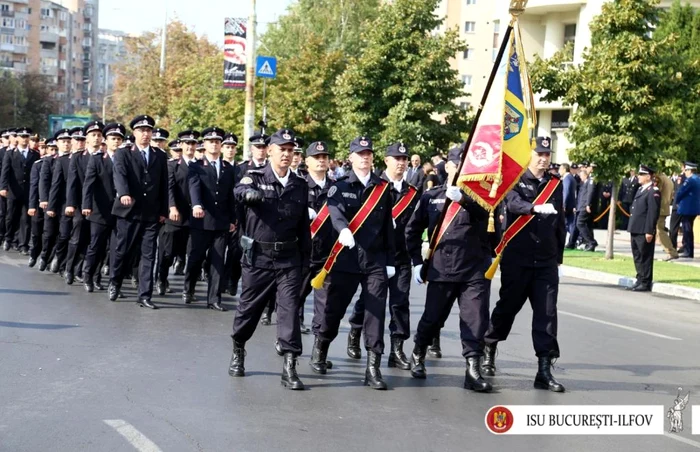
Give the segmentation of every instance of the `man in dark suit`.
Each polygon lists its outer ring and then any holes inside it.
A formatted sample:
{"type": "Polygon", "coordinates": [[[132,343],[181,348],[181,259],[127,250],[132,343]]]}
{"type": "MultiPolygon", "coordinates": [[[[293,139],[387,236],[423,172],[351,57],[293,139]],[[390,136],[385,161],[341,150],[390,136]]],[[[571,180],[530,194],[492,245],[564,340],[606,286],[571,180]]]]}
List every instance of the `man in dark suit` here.
{"type": "Polygon", "coordinates": [[[576,227],[579,233],[586,251],[594,252],[597,245],[592,231],[593,219],[593,214],[594,210],[591,206],[592,198],[591,194],[595,192],[595,183],[590,177],[587,169],[583,169],[579,173],[581,180],[577,197],[577,210],[576,227]]]}
{"type": "Polygon", "coordinates": [[[88,164],[92,156],[99,151],[103,137],[102,132],[104,124],[99,121],[91,121],[83,127],[80,134],[74,132],[73,139],[79,141],[85,150],[75,154],[71,159],[68,178],[66,215],[73,218],[73,226],[67,252],[65,278],[68,285],[72,284],[77,273],[82,283],[82,259],[90,242],[90,223],[85,223],[81,207],[83,196],[83,187],[88,164]]]}
{"type": "Polygon", "coordinates": [[[224,270],[224,256],[230,233],[234,232],[236,220],[233,190],[236,176],[234,169],[230,164],[221,158],[221,143],[226,132],[216,126],[203,130],[202,135],[205,146],[205,153],[202,160],[191,164],[189,168],[189,189],[192,206],[192,214],[190,220],[190,230],[192,245],[188,258],[183,294],[183,300],[189,304],[203,262],[209,252],[210,268],[208,275],[207,308],[219,311],[227,311],[221,304],[221,283],[224,270]]]}
{"type": "Polygon", "coordinates": [[[447,177],[447,173],[445,167],[446,163],[444,157],[439,153],[435,153],[431,158],[433,164],[437,175],[441,184],[445,183],[447,177]]]}
{"type": "Polygon", "coordinates": [[[573,244],[568,248],[573,248],[574,246],[572,240],[576,226],[576,206],[577,184],[575,179],[570,170],[570,165],[566,163],[560,164],[559,173],[563,184],[564,202],[564,206],[566,226],[567,233],[569,234],[569,244],[573,244]]]}
{"type": "MultiPolygon", "coordinates": [[[[622,180],[619,192],[619,197],[621,205],[625,212],[630,213],[631,206],[634,200],[634,198],[639,187],[639,183],[636,174],[635,170],[630,170],[629,175],[622,180]]],[[[629,221],[629,217],[623,213],[621,227],[623,230],[627,230],[629,221]]]]}
{"type": "Polygon", "coordinates": [[[44,209],[39,206],[39,188],[41,172],[43,165],[51,163],[56,152],[57,148],[55,140],[50,140],[46,147],[46,154],[41,159],[36,161],[32,167],[30,179],[30,187],[28,207],[28,214],[31,218],[31,237],[30,256],[28,265],[30,268],[34,267],[43,247],[43,240],[42,240],[45,222],[44,209]]]}
{"type": "MultiPolygon", "coordinates": [[[[232,296],[236,295],[238,285],[241,275],[241,262],[242,252],[239,245],[240,235],[237,228],[235,231],[229,234],[229,240],[226,254],[224,276],[222,280],[222,290],[224,289],[232,296]]],[[[238,138],[234,133],[229,133],[224,136],[222,144],[222,155],[223,159],[230,163],[234,170],[235,184],[238,184],[242,178],[242,172],[235,160],[238,142],[238,138]]],[[[237,214],[237,220],[239,215],[237,214]]]]}
{"type": "Polygon", "coordinates": [[[244,175],[249,169],[264,168],[267,164],[267,157],[268,145],[270,137],[264,134],[256,133],[249,138],[251,155],[251,160],[244,162],[240,165],[241,170],[244,175]]]}
{"type": "Polygon", "coordinates": [[[630,290],[638,292],[646,292],[651,290],[653,275],[653,259],[656,235],[656,225],[660,214],[661,194],[658,188],[653,185],[652,178],[655,171],[648,166],[640,165],[638,179],[640,187],[635,196],[631,209],[631,215],[628,226],[631,237],[631,245],[636,271],[636,282],[630,290]]]}
{"type": "Polygon", "coordinates": [[[115,153],[121,144],[126,132],[125,127],[119,123],[112,123],[105,126],[103,130],[107,147],[106,152],[98,151],[90,157],[87,168],[83,188],[82,213],[90,224],[90,239],[83,265],[83,278],[84,287],[87,292],[92,292],[96,289],[101,290],[99,266],[106,256],[107,242],[113,234],[115,222],[112,212],[116,193],[114,185],[113,170],[115,153]]]}
{"type": "Polygon", "coordinates": [[[12,152],[6,152],[3,159],[2,170],[0,174],[0,196],[7,198],[6,231],[4,249],[8,251],[17,232],[19,231],[19,250],[24,255],[29,255],[28,247],[29,243],[30,219],[27,213],[29,194],[31,168],[35,161],[39,159],[39,153],[30,149],[28,145],[32,130],[26,127],[17,129],[17,148],[12,152]]]}
{"type": "MultiPolygon", "coordinates": [[[[4,242],[6,227],[6,217],[7,203],[5,197],[0,196],[0,245],[4,242]]],[[[2,144],[0,148],[0,175],[2,172],[2,163],[4,159],[5,154],[9,151],[11,151],[9,138],[11,129],[2,130],[0,135],[1,137],[2,144]]]]}
{"type": "Polygon", "coordinates": [[[116,236],[110,251],[110,276],[109,299],[115,301],[121,288],[122,282],[130,263],[130,257],[135,250],[136,244],[140,241],[141,258],[139,268],[138,305],[152,309],[158,309],[151,299],[153,288],[153,271],[158,233],[161,224],[167,216],[168,208],[168,184],[167,155],[160,150],[149,146],[155,120],[148,115],[140,115],[133,119],[130,124],[135,136],[135,144],[128,148],[122,147],[116,151],[114,161],[114,179],[116,195],[112,213],[116,218],[116,236]]]}
{"type": "Polygon", "coordinates": [[[51,164],[42,166],[40,177],[40,206],[46,202],[46,214],[44,236],[44,246],[39,269],[41,270],[52,261],[50,270],[54,273],[63,272],[68,244],[72,227],[72,218],[65,216],[66,198],[66,185],[71,155],[71,134],[69,129],[63,129],[56,132],[55,138],[58,146],[58,153],[51,164]]]}
{"type": "Polygon", "coordinates": [[[420,157],[417,153],[411,156],[409,169],[408,167],[406,177],[406,182],[416,188],[420,192],[422,191],[426,175],[423,170],[420,157]]]}

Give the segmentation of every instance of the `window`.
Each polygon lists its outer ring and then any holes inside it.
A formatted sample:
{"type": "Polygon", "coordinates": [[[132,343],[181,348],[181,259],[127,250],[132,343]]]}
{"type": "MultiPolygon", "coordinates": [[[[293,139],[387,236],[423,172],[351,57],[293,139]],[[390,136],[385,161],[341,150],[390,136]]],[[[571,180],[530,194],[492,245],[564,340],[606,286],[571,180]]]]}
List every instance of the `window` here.
{"type": "Polygon", "coordinates": [[[42,18],[46,18],[51,17],[51,10],[47,8],[41,8],[41,16],[42,18]]]}
{"type": "Polygon", "coordinates": [[[564,26],[564,44],[566,44],[570,42],[574,43],[575,42],[576,32],[577,27],[576,24],[569,24],[564,26]]]}
{"type": "Polygon", "coordinates": [[[459,107],[463,110],[469,110],[470,108],[470,103],[468,102],[461,102],[459,105],[459,107]]]}
{"type": "Polygon", "coordinates": [[[7,4],[1,4],[0,7],[0,11],[5,12],[9,12],[9,5],[7,4]]]}
{"type": "Polygon", "coordinates": [[[465,22],[464,32],[467,33],[474,33],[475,31],[475,22],[471,21],[466,21],[468,22],[465,22]]]}
{"type": "Polygon", "coordinates": [[[500,40],[500,22],[501,21],[497,20],[494,21],[494,25],[493,43],[492,47],[495,48],[499,48],[500,40]]]}
{"type": "Polygon", "coordinates": [[[569,122],[570,110],[566,109],[567,110],[553,110],[551,117],[551,129],[564,129],[569,127],[569,122]]]}
{"type": "Polygon", "coordinates": [[[5,28],[15,28],[15,20],[12,18],[3,18],[2,21],[2,26],[5,28]]]}
{"type": "Polygon", "coordinates": [[[476,4],[476,0],[466,0],[466,4],[469,5],[474,5],[476,4]]]}
{"type": "Polygon", "coordinates": [[[472,84],[472,75],[462,75],[462,81],[465,87],[471,86],[472,84]]]}
{"type": "Polygon", "coordinates": [[[472,59],[474,53],[473,49],[466,49],[463,54],[463,59],[468,60],[472,59]]]}

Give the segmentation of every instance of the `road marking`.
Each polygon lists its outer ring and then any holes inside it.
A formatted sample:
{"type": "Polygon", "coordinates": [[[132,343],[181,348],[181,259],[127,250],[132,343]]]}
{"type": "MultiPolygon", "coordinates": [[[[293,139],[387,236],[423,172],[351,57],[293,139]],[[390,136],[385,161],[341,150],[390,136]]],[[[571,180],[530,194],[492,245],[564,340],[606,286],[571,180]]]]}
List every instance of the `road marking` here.
{"type": "Polygon", "coordinates": [[[141,452],[162,452],[162,450],[154,443],[129,423],[120,419],[114,420],[104,420],[105,423],[116,430],[121,435],[136,449],[141,452]]]}
{"type": "Polygon", "coordinates": [[[659,338],[677,341],[683,341],[679,338],[665,335],[628,326],[606,321],[597,319],[568,312],[564,311],[558,310],[558,313],[569,316],[598,323],[605,325],[611,326],[630,331],[648,335],[659,338]]]}
{"type": "Polygon", "coordinates": [[[664,436],[671,439],[681,442],[694,447],[698,449],[700,449],[700,443],[686,438],[684,437],[668,433],[664,433],[664,436]]]}

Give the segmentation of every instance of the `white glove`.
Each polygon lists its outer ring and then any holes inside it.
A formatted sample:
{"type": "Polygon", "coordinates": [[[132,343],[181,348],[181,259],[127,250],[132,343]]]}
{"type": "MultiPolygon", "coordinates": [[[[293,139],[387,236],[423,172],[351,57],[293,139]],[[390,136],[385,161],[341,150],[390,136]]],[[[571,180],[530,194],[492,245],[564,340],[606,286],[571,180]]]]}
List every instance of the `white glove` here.
{"type": "Polygon", "coordinates": [[[396,229],[397,225],[395,219],[392,218],[393,226],[394,229],[396,229]]]}
{"type": "Polygon", "coordinates": [[[387,279],[391,279],[396,274],[396,270],[394,266],[386,266],[387,275],[387,279]]]}
{"type": "Polygon", "coordinates": [[[355,241],[352,232],[347,228],[345,228],[340,232],[338,240],[341,244],[349,249],[352,249],[355,245],[355,241]]]}
{"type": "Polygon", "coordinates": [[[424,282],[421,278],[421,276],[420,276],[423,264],[419,264],[419,265],[414,266],[413,272],[414,280],[419,284],[423,284],[424,282]]]}
{"type": "Polygon", "coordinates": [[[309,217],[310,221],[314,221],[317,216],[317,214],[314,209],[310,208],[308,208],[309,217]]]}
{"type": "Polygon", "coordinates": [[[553,204],[548,203],[546,204],[538,205],[534,206],[534,212],[537,213],[545,215],[556,214],[558,213],[556,209],[554,208],[553,204]]]}
{"type": "Polygon", "coordinates": [[[451,186],[447,188],[446,193],[446,197],[450,199],[451,201],[456,202],[460,202],[462,199],[463,194],[461,189],[455,186],[451,186]]]}

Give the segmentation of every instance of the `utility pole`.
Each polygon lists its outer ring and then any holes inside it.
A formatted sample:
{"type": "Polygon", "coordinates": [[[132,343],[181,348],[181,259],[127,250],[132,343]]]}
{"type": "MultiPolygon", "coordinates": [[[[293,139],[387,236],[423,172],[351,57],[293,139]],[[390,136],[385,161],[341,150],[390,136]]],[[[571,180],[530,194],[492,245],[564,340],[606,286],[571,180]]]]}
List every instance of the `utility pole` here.
{"type": "Polygon", "coordinates": [[[250,158],[249,139],[253,133],[255,120],[255,67],[256,15],[256,0],[251,0],[251,10],[247,25],[246,46],[246,97],[244,119],[243,140],[244,138],[243,153],[243,160],[247,162],[250,158]]]}
{"type": "Polygon", "coordinates": [[[164,76],[165,68],[166,47],[167,29],[167,0],[164,0],[164,21],[161,40],[162,39],[161,47],[160,64],[159,76],[162,78],[164,76]]]}

